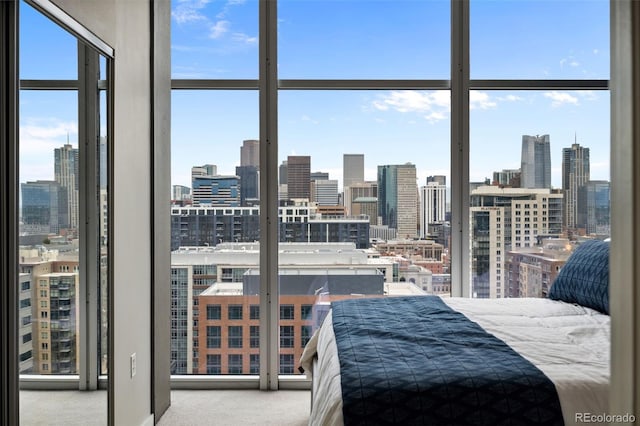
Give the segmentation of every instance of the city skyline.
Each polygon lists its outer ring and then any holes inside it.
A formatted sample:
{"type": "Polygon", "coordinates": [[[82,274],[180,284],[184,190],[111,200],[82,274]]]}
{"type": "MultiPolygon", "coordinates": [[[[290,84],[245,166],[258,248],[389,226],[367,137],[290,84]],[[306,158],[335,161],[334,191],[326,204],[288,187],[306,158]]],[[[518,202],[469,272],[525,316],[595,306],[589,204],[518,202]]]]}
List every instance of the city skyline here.
{"type": "MultiPolygon", "coordinates": [[[[289,155],[311,155],[311,171],[327,171],[332,179],[343,180],[340,155],[359,151],[365,153],[365,179],[373,181],[378,165],[416,163],[419,186],[430,175],[450,175],[449,91],[346,90],[342,91],[281,91],[279,98],[279,163],[289,155]]],[[[331,12],[313,2],[282,2],[280,6],[279,72],[281,78],[449,78],[449,43],[422,43],[449,32],[449,10],[447,2],[405,2],[400,9],[391,2],[375,1],[364,8],[359,1],[336,1],[331,12]],[[389,37],[381,51],[371,52],[362,38],[362,33],[389,37]],[[330,31],[316,31],[320,15],[327,20],[330,31]],[[318,68],[319,58],[336,58],[318,68]],[[355,24],[349,18],[359,16],[355,24]]],[[[609,46],[608,23],[600,17],[608,12],[607,1],[593,0],[576,9],[570,2],[471,2],[471,78],[609,79],[609,46]],[[524,24],[513,16],[525,16],[537,25],[536,37],[519,30],[524,24]],[[495,58],[495,43],[511,54],[495,58]],[[501,57],[510,57],[507,65],[501,57]]],[[[482,90],[470,92],[470,181],[489,179],[494,171],[519,167],[521,135],[549,134],[551,138],[552,186],[561,188],[561,151],[572,144],[576,133],[580,144],[591,149],[591,178],[609,181],[609,95],[607,91],[567,91],[563,90],[489,91],[482,90]]],[[[172,25],[172,74],[174,78],[257,78],[257,1],[234,1],[225,2],[174,2],[172,25]]],[[[244,140],[258,139],[258,92],[254,90],[184,91],[172,94],[172,184],[190,186],[190,167],[205,160],[219,166],[221,174],[232,175],[240,164],[239,147],[244,140]]],[[[22,91],[21,96],[21,181],[53,179],[51,152],[68,141],[77,148],[77,117],[75,92],[22,91]]],[[[73,79],[77,77],[76,40],[41,16],[26,4],[21,11],[22,35],[21,79],[73,79]],[[43,69],[35,64],[52,57],[51,66],[43,69]]]]}

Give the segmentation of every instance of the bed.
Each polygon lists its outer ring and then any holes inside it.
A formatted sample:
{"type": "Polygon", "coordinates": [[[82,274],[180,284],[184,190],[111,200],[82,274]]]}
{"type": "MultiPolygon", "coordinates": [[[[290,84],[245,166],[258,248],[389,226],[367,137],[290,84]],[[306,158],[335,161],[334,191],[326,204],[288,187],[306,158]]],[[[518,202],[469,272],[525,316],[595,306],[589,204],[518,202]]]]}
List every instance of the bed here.
{"type": "Polygon", "coordinates": [[[518,424],[581,424],[588,418],[593,425],[600,415],[608,413],[610,325],[608,310],[608,242],[588,241],[577,248],[566,263],[552,287],[548,298],[492,299],[444,298],[433,296],[366,298],[334,302],[330,313],[306,346],[301,359],[301,367],[313,378],[310,425],[394,424],[473,425],[518,424]]]}

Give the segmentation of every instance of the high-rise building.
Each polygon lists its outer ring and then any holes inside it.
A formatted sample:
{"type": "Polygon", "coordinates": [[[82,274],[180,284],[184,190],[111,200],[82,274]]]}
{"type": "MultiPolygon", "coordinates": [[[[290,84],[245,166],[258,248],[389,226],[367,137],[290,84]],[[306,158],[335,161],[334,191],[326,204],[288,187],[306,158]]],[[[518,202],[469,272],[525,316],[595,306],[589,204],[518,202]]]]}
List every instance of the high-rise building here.
{"type": "Polygon", "coordinates": [[[29,374],[33,372],[34,364],[33,349],[33,333],[32,304],[32,282],[30,274],[24,273],[19,273],[19,320],[18,324],[19,328],[18,334],[19,350],[19,374],[29,374]]]}
{"type": "Polygon", "coordinates": [[[369,221],[371,225],[376,225],[378,216],[378,202],[377,197],[359,197],[352,200],[350,210],[351,208],[350,214],[355,216],[364,215],[369,216],[369,221]]]}
{"type": "Polygon", "coordinates": [[[192,180],[197,177],[212,177],[217,175],[217,166],[210,164],[206,164],[202,166],[193,166],[191,172],[192,180]]]}
{"type": "Polygon", "coordinates": [[[219,175],[211,177],[197,177],[193,178],[193,188],[192,197],[194,205],[208,205],[224,207],[236,207],[240,206],[240,178],[237,176],[227,176],[219,175]]]}
{"type": "Polygon", "coordinates": [[[338,205],[338,181],[336,180],[320,179],[322,180],[312,180],[311,185],[312,189],[313,187],[311,200],[322,206],[334,206],[338,205]]]}
{"type": "MultiPolygon", "coordinates": [[[[260,287],[259,264],[259,243],[225,243],[215,247],[200,247],[174,251],[171,255],[172,294],[171,357],[171,371],[175,374],[257,374],[259,370],[260,303],[258,292],[260,287]]],[[[304,347],[329,311],[331,301],[342,299],[351,294],[374,295],[394,295],[395,287],[388,284],[396,281],[398,268],[393,259],[369,259],[366,251],[357,249],[352,243],[279,243],[279,258],[283,266],[278,270],[280,287],[280,374],[293,374],[304,347]]],[[[425,293],[414,287],[418,294],[425,293]]]]}
{"type": "Polygon", "coordinates": [[[522,135],[522,142],[521,167],[521,188],[551,188],[551,167],[550,144],[550,139],[549,135],[536,136],[522,135]]]}
{"type": "Polygon", "coordinates": [[[562,216],[563,195],[561,190],[512,188],[501,188],[494,186],[481,186],[470,193],[470,244],[471,250],[470,263],[472,296],[480,298],[497,298],[508,297],[507,281],[505,269],[506,253],[510,250],[533,248],[542,237],[559,237],[562,232],[562,216]]]}
{"type": "Polygon", "coordinates": [[[241,153],[240,166],[254,166],[259,170],[259,140],[244,140],[242,145],[240,149],[241,153]]]}
{"type": "MultiPolygon", "coordinates": [[[[231,209],[218,207],[180,207],[174,206],[171,210],[171,249],[174,250],[182,246],[215,246],[223,242],[254,242],[260,240],[260,210],[259,206],[247,207],[239,207],[231,209]]],[[[279,207],[279,238],[281,242],[316,242],[320,243],[341,242],[353,242],[359,249],[369,248],[370,225],[368,216],[352,217],[339,216],[334,214],[320,214],[321,208],[306,202],[279,207]]]]}
{"type": "Polygon", "coordinates": [[[521,173],[520,169],[504,169],[498,172],[493,172],[493,179],[492,184],[504,187],[510,187],[517,188],[521,186],[521,173]]]}
{"type": "Polygon", "coordinates": [[[417,215],[418,211],[417,206],[417,195],[416,170],[415,165],[408,163],[403,165],[386,165],[378,166],[378,213],[382,219],[382,224],[397,229],[397,236],[401,239],[409,238],[410,239],[415,237],[417,233],[417,215]]]}
{"type": "MultiPolygon", "coordinates": [[[[353,203],[356,199],[364,197],[369,198],[375,198],[377,204],[378,190],[378,185],[377,181],[366,181],[364,182],[354,183],[350,186],[344,187],[343,201],[347,214],[356,214],[353,209],[353,203]]],[[[377,223],[377,217],[373,217],[372,225],[377,223]]],[[[376,207],[376,213],[377,211],[377,205],[376,207]]]]}
{"type": "MultiPolygon", "coordinates": [[[[31,298],[29,312],[29,316],[23,316],[23,326],[30,320],[33,362],[31,371],[36,374],[77,374],[79,358],[77,351],[77,340],[79,321],[77,314],[77,298],[79,282],[78,259],[44,261],[39,258],[27,260],[20,263],[21,289],[27,290],[22,285],[30,283],[31,298]]],[[[21,300],[23,295],[21,291],[21,300]]]]}
{"type": "Polygon", "coordinates": [[[364,154],[343,154],[343,188],[349,187],[355,183],[364,182],[364,154]]]}
{"type": "Polygon", "coordinates": [[[246,166],[240,166],[236,167],[236,174],[240,179],[240,200],[242,206],[258,204],[259,198],[259,169],[255,166],[248,165],[246,166]]]}
{"type": "Polygon", "coordinates": [[[285,185],[287,184],[288,174],[288,164],[287,160],[284,160],[279,167],[279,174],[278,181],[279,185],[285,185]]]}
{"type": "Polygon", "coordinates": [[[433,176],[428,176],[426,179],[427,184],[433,182],[443,186],[446,186],[446,176],[442,175],[435,175],[433,176]]]}
{"type": "Polygon", "coordinates": [[[74,228],[78,228],[78,217],[79,213],[78,204],[79,185],[78,164],[78,157],[79,153],[77,148],[73,148],[71,144],[65,144],[63,147],[54,149],[54,178],[57,183],[66,190],[67,202],[67,208],[69,219],[69,227],[74,228]]]}
{"type": "Polygon", "coordinates": [[[589,181],[579,189],[578,196],[578,207],[577,226],[585,229],[586,234],[611,235],[610,220],[610,183],[607,181],[589,181]]]}
{"type": "Polygon", "coordinates": [[[577,227],[578,215],[578,195],[580,188],[588,182],[590,178],[590,168],[589,149],[575,143],[569,148],[563,148],[562,155],[562,188],[564,192],[564,225],[566,229],[573,229],[577,227]]]}
{"type": "Polygon", "coordinates": [[[446,186],[436,181],[428,181],[426,186],[422,186],[420,189],[420,212],[419,216],[420,220],[420,237],[423,238],[428,235],[428,228],[430,224],[445,222],[446,204],[446,186]]]}
{"type": "Polygon", "coordinates": [[[287,175],[288,197],[290,199],[310,199],[310,156],[288,156],[287,163],[287,175]]]}
{"type": "Polygon", "coordinates": [[[505,267],[508,282],[506,291],[507,297],[547,297],[549,290],[562,267],[570,255],[573,247],[569,240],[565,238],[549,238],[542,241],[541,247],[514,250],[507,252],[505,267]]]}
{"type": "Polygon", "coordinates": [[[177,201],[183,201],[190,198],[191,196],[191,188],[181,185],[173,185],[172,188],[172,200],[177,201]]]}
{"type": "Polygon", "coordinates": [[[58,182],[37,180],[39,181],[21,183],[21,190],[22,215],[23,229],[28,233],[36,234],[39,233],[51,233],[58,234],[60,230],[69,227],[68,210],[68,201],[66,188],[61,186],[58,182]]]}
{"type": "Polygon", "coordinates": [[[318,172],[314,172],[310,173],[310,179],[311,181],[318,180],[328,180],[329,178],[329,174],[328,172],[324,172],[316,171],[318,172]]]}

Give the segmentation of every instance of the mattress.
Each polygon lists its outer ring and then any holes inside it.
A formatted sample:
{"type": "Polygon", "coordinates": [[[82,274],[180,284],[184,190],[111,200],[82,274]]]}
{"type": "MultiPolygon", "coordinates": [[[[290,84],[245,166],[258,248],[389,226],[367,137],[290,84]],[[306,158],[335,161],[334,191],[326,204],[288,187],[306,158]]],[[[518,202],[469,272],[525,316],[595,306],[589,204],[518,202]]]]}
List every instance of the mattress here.
{"type": "MultiPolygon", "coordinates": [[[[607,413],[608,403],[610,329],[610,317],[589,308],[565,302],[534,298],[512,299],[489,299],[443,298],[445,303],[503,341],[542,371],[554,383],[560,402],[564,421],[566,425],[581,424],[582,415],[607,413]]],[[[307,345],[301,359],[301,365],[313,379],[311,415],[309,425],[343,425],[340,366],[330,312],[322,326],[313,336],[307,345]]]]}

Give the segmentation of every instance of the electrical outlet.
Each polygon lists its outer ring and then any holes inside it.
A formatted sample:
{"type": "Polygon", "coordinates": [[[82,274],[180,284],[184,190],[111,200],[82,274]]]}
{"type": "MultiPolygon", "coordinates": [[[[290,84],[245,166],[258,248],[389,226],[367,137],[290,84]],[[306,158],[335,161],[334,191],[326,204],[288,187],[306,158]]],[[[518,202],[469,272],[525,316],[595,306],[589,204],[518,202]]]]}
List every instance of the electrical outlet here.
{"type": "Polygon", "coordinates": [[[130,357],[130,373],[132,379],[136,374],[136,353],[132,353],[130,357]]]}

